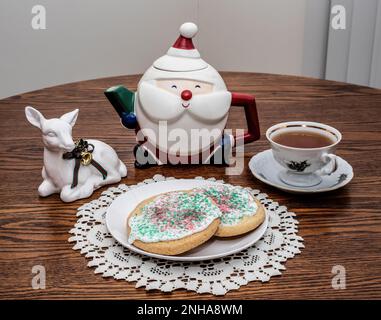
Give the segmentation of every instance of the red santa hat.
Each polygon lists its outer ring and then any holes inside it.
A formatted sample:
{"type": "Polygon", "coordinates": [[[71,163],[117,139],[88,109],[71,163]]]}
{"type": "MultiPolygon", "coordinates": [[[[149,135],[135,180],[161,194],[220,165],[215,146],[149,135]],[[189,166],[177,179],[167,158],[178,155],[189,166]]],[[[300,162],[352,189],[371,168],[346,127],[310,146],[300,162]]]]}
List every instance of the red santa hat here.
{"type": "Polygon", "coordinates": [[[192,39],[197,34],[198,28],[196,24],[189,22],[182,24],[179,30],[180,35],[171,48],[167,52],[167,54],[161,57],[154,62],[153,66],[158,69],[165,71],[176,72],[183,72],[201,70],[207,67],[208,65],[205,61],[201,59],[198,50],[194,46],[192,39]]]}

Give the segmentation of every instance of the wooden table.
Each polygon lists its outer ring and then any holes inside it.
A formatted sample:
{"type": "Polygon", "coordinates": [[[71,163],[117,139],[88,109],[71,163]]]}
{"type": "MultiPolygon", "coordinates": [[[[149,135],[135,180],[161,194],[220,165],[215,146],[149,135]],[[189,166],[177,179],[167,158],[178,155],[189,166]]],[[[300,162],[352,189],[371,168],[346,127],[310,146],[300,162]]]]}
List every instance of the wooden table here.
{"type": "MultiPolygon", "coordinates": [[[[134,90],[140,76],[117,77],[67,84],[11,97],[0,101],[0,167],[1,177],[0,204],[0,298],[40,298],[57,299],[67,298],[167,299],[187,298],[194,299],[209,299],[214,296],[178,290],[172,293],[148,292],[143,289],[135,289],[134,283],[103,278],[87,266],[87,260],[68,243],[69,231],[76,221],[76,209],[89,199],[69,204],[62,203],[57,195],[41,199],[37,194],[37,188],[41,181],[42,147],[40,132],[26,121],[24,111],[26,105],[36,106],[49,118],[58,116],[75,108],[80,108],[79,118],[74,129],[74,136],[100,139],[113,146],[128,167],[128,177],[121,182],[134,184],[157,173],[167,176],[190,178],[197,176],[221,178],[230,183],[258,188],[296,213],[301,226],[299,233],[305,240],[305,248],[302,253],[286,263],[287,270],[267,283],[253,282],[236,291],[231,291],[222,298],[231,299],[250,299],[381,298],[381,167],[381,90],[346,84],[300,77],[247,73],[222,73],[230,91],[256,93],[262,136],[260,140],[245,148],[245,164],[255,154],[270,147],[264,138],[264,131],[271,125],[281,121],[302,119],[327,123],[339,129],[344,137],[337,153],[352,164],[355,174],[353,181],[342,189],[329,193],[310,196],[288,194],[268,186],[255,179],[246,168],[241,176],[225,176],[223,168],[208,166],[180,167],[156,167],[143,170],[134,169],[132,149],[134,145],[134,134],[120,126],[118,117],[104,96],[103,89],[121,83],[134,90]],[[33,290],[31,285],[33,265],[43,265],[46,269],[46,290],[33,290]],[[334,265],[343,265],[346,270],[346,290],[334,290],[331,285],[334,265]]],[[[240,128],[244,125],[242,108],[233,108],[228,121],[228,128],[240,128]]],[[[103,189],[94,192],[91,199],[98,198],[103,189]]]]}

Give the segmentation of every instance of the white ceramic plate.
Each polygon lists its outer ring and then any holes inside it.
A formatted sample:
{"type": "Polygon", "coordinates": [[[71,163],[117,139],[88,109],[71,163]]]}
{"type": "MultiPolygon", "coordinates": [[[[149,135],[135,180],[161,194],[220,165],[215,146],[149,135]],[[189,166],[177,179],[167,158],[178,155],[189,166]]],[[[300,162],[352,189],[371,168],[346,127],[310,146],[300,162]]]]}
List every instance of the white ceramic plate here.
{"type": "Polygon", "coordinates": [[[318,193],[330,191],[338,189],[344,186],[350,182],[354,175],[353,170],[350,164],[339,156],[337,156],[337,162],[338,166],[335,172],[329,175],[323,175],[321,183],[315,186],[309,187],[296,187],[288,185],[281,180],[278,176],[278,174],[281,170],[285,170],[273,157],[271,148],[270,149],[254,155],[249,162],[249,167],[254,176],[258,179],[267,184],[287,192],[304,194],[309,193],[318,193]]]}
{"type": "Polygon", "coordinates": [[[174,179],[140,186],[133,188],[115,199],[108,208],[106,216],[106,224],[109,231],[114,238],[125,247],[135,252],[152,257],[169,260],[182,261],[199,261],[220,258],[240,251],[252,245],[260,239],[266,231],[268,224],[268,218],[267,214],[264,222],[255,230],[245,235],[228,239],[224,239],[213,237],[208,241],[200,246],[192,250],[180,255],[172,256],[156,254],[147,252],[136,247],[128,242],[127,225],[127,219],[129,215],[140,202],[148,198],[165,192],[183,190],[209,185],[218,183],[212,181],[192,179],[174,179]]]}

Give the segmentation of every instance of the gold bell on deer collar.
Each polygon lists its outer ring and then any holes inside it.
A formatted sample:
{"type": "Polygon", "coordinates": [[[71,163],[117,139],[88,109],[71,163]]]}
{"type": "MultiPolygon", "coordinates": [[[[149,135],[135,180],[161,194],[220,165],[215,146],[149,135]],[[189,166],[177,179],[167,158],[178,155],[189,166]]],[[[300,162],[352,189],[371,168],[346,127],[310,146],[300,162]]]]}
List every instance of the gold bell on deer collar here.
{"type": "Polygon", "coordinates": [[[81,164],[86,166],[91,164],[92,160],[92,154],[90,152],[84,151],[85,152],[81,152],[81,164]]]}

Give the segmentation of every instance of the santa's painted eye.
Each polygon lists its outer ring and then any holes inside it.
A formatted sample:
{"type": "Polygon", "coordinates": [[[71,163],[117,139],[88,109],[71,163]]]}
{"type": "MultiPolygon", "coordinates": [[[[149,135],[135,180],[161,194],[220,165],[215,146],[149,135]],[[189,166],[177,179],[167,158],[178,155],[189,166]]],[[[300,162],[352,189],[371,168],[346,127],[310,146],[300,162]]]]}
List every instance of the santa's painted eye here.
{"type": "Polygon", "coordinates": [[[177,86],[176,85],[172,85],[171,89],[172,88],[177,89],[177,86]]]}
{"type": "Polygon", "coordinates": [[[201,86],[199,85],[195,85],[195,88],[201,88],[201,86]]]}

